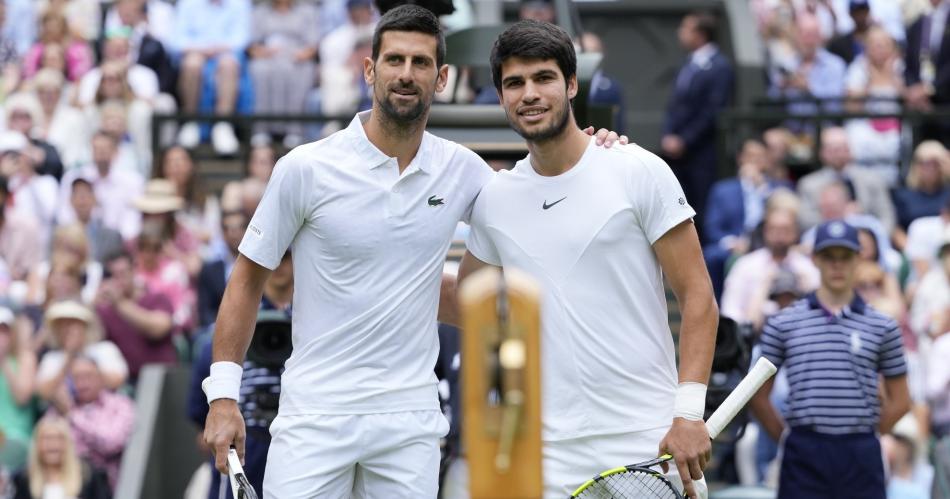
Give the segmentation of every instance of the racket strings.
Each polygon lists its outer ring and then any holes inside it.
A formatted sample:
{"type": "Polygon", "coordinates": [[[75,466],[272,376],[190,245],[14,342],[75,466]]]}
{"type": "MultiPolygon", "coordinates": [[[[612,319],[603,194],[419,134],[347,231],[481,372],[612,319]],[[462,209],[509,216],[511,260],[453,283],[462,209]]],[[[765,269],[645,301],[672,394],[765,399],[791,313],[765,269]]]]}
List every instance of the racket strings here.
{"type": "Polygon", "coordinates": [[[624,472],[609,475],[593,483],[578,495],[578,499],[682,499],[682,496],[677,493],[666,479],[656,475],[642,471],[629,470],[624,472]]]}

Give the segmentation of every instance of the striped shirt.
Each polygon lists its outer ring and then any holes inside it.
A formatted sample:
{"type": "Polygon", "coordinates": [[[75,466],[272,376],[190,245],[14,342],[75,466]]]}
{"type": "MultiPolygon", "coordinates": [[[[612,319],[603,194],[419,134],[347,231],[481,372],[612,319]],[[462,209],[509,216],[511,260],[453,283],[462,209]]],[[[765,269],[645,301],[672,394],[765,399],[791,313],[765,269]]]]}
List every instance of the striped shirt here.
{"type": "Polygon", "coordinates": [[[767,320],[761,339],[762,354],[777,366],[784,365],[790,387],[785,419],[791,428],[805,428],[816,432],[830,434],[875,433],[879,422],[878,374],[888,377],[904,376],[907,370],[904,358],[900,331],[896,322],[868,306],[858,296],[837,315],[826,310],[813,293],[767,320]]]}

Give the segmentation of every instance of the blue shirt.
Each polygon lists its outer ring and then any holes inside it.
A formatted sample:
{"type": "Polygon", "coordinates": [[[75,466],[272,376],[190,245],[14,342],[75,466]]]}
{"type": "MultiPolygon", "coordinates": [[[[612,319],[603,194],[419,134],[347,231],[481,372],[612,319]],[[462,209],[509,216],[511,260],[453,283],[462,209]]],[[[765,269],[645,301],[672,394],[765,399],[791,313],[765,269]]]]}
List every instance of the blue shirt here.
{"type": "MultiPolygon", "coordinates": [[[[800,97],[811,96],[817,98],[839,98],[843,96],[845,91],[845,85],[846,65],[842,59],[824,49],[819,49],[815,56],[812,67],[808,74],[808,92],[793,88],[780,89],[779,85],[786,79],[777,70],[773,70],[770,78],[773,84],[769,91],[769,96],[774,98],[781,97],[792,99],[800,97]]],[[[788,109],[791,114],[803,115],[817,114],[818,108],[815,104],[806,102],[788,104],[788,109]]],[[[841,102],[825,104],[824,109],[833,112],[842,110],[841,102]]],[[[801,65],[801,61],[796,61],[795,68],[789,68],[790,71],[794,71],[801,65]]]]}
{"type": "Polygon", "coordinates": [[[890,378],[905,375],[907,370],[904,358],[900,329],[895,321],[869,307],[858,296],[838,314],[833,314],[823,307],[813,293],[768,319],[761,338],[761,354],[778,366],[785,366],[790,389],[785,417],[789,426],[829,434],[874,433],[881,417],[878,397],[878,373],[890,378]]]}
{"type": "Polygon", "coordinates": [[[225,46],[235,51],[244,51],[250,40],[252,6],[250,0],[179,0],[176,5],[175,26],[173,40],[173,49],[178,52],[194,49],[202,49],[219,46],[225,46]]]}

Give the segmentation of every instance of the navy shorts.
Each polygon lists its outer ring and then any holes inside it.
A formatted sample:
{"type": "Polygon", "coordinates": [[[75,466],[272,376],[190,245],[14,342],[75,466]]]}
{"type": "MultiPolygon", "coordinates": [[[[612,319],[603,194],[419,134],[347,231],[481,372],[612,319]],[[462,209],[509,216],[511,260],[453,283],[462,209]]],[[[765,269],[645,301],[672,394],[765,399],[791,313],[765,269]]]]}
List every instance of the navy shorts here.
{"type": "Polygon", "coordinates": [[[870,433],[842,435],[821,434],[802,429],[792,429],[785,441],[779,487],[778,499],[834,499],[845,498],[886,499],[883,461],[880,443],[876,435],[870,433]]]}

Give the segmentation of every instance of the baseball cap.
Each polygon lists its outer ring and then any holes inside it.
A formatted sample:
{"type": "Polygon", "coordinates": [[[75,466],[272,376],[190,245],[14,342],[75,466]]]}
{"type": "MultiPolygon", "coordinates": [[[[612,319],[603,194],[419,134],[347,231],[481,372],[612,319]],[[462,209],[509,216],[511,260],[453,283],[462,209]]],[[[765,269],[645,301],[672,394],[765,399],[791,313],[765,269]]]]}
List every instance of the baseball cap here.
{"type": "Polygon", "coordinates": [[[829,247],[843,247],[859,253],[860,247],[857,228],[841,220],[833,220],[821,224],[817,227],[813,252],[817,253],[829,247]]]}
{"type": "Polygon", "coordinates": [[[869,0],[850,0],[849,5],[849,10],[866,9],[870,9],[869,0]]]}

